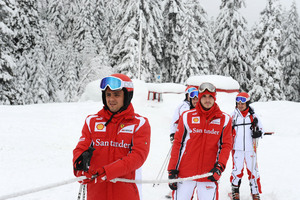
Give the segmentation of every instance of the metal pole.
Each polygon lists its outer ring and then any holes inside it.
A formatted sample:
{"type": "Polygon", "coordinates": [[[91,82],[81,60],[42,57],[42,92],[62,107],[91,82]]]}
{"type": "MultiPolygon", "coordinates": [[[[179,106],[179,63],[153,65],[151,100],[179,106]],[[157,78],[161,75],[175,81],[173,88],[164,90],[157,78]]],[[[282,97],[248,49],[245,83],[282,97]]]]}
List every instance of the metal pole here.
{"type": "Polygon", "coordinates": [[[139,63],[138,65],[139,69],[138,71],[139,75],[138,79],[141,80],[141,62],[142,46],[142,15],[140,7],[140,0],[137,1],[139,1],[138,4],[139,20],[140,24],[139,29],[139,63]]]}

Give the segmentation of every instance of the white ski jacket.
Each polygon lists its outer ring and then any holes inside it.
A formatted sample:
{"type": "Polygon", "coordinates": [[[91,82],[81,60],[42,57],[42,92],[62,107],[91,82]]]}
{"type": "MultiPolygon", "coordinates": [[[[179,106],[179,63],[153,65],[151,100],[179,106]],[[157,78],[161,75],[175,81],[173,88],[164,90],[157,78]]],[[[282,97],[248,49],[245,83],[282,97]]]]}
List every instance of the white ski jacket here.
{"type": "MultiPolygon", "coordinates": [[[[234,137],[233,140],[233,150],[250,151],[254,151],[253,145],[252,130],[250,129],[251,125],[251,122],[250,113],[249,111],[245,118],[241,113],[237,107],[232,115],[232,120],[233,126],[235,133],[233,132],[234,137]]],[[[253,119],[257,117],[258,121],[257,125],[262,132],[263,136],[264,132],[262,124],[260,119],[254,112],[253,114],[253,119]]],[[[250,110],[254,111],[252,107],[248,108],[250,110]]]]}
{"type": "Polygon", "coordinates": [[[185,100],[179,105],[178,105],[174,113],[171,124],[170,129],[170,134],[175,133],[177,128],[180,116],[184,111],[190,110],[190,102],[185,100]]]}

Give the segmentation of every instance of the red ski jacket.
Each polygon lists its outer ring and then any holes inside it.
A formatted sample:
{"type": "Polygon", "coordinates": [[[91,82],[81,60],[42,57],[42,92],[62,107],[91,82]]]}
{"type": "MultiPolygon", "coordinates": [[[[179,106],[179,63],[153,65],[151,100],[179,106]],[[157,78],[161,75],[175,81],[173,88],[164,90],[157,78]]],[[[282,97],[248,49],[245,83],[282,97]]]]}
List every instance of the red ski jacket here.
{"type": "MultiPolygon", "coordinates": [[[[150,145],[150,126],[147,118],[135,114],[131,103],[126,110],[113,116],[112,120],[105,127],[105,123],[110,119],[112,113],[105,109],[100,110],[96,115],[91,115],[86,118],[85,123],[82,130],[82,134],[76,147],[73,152],[73,165],[76,160],[82,153],[88,149],[92,142],[95,149],[90,164],[90,170],[104,167],[107,178],[107,182],[87,183],[87,200],[110,200],[123,199],[140,200],[137,184],[119,182],[113,183],[108,181],[116,178],[137,179],[140,171],[139,169],[143,164],[148,156],[150,145]]],[[[74,174],[77,172],[74,169],[74,174]]]]}
{"type": "MultiPolygon", "coordinates": [[[[215,163],[220,161],[225,167],[232,147],[232,136],[231,117],[227,114],[221,111],[216,103],[214,105],[208,112],[200,108],[201,106],[198,101],[196,108],[183,113],[180,118],[173,145],[168,170],[178,169],[179,171],[178,177],[183,178],[203,174],[208,172],[213,168],[215,163]]],[[[205,182],[210,181],[206,178],[198,179],[197,181],[205,182]]]]}

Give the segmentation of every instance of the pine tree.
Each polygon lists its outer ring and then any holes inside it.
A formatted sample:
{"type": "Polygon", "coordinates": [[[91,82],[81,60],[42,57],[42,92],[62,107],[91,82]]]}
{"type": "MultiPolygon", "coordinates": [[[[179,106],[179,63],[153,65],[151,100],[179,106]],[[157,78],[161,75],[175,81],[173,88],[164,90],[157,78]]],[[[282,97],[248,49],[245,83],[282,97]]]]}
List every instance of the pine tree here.
{"type": "Polygon", "coordinates": [[[281,47],[279,59],[284,68],[283,73],[283,91],[285,92],[286,100],[295,101],[300,101],[300,25],[299,16],[297,12],[297,8],[294,0],[291,9],[287,14],[286,19],[283,24],[287,27],[284,28],[283,41],[281,47]]]}
{"type": "Polygon", "coordinates": [[[216,54],[218,62],[218,66],[217,73],[223,75],[230,76],[239,82],[240,86],[243,91],[248,91],[251,84],[250,80],[252,79],[253,73],[251,69],[252,57],[251,59],[249,44],[247,38],[246,19],[238,12],[244,3],[244,0],[223,0],[222,3],[220,13],[216,20],[216,29],[214,35],[216,46],[216,54]]]}
{"type": "Polygon", "coordinates": [[[175,81],[177,76],[176,71],[178,67],[179,51],[178,46],[180,31],[178,30],[180,26],[178,23],[179,13],[182,9],[182,3],[185,3],[181,1],[172,0],[168,0],[165,5],[163,12],[164,28],[163,27],[164,32],[163,47],[163,58],[162,63],[167,71],[163,72],[162,73],[163,81],[168,82],[170,81],[173,82],[175,81]]]}
{"type": "Polygon", "coordinates": [[[14,58],[12,54],[13,46],[12,40],[13,36],[13,32],[9,25],[9,20],[13,15],[13,6],[9,1],[5,0],[0,2],[0,36],[1,34],[0,41],[0,92],[1,90],[0,97],[0,105],[7,104],[14,104],[15,100],[15,85],[13,80],[15,72],[15,63],[14,58]]]}
{"type": "Polygon", "coordinates": [[[179,83],[183,83],[187,78],[193,75],[211,74],[210,73],[211,68],[214,68],[215,61],[215,57],[213,52],[212,43],[208,29],[207,17],[206,13],[200,4],[198,0],[188,0],[185,4],[185,13],[182,13],[181,18],[180,16],[182,34],[179,41],[180,56],[178,60],[178,68],[176,71],[177,77],[175,81],[179,83]]]}
{"type": "Polygon", "coordinates": [[[44,82],[45,73],[44,64],[44,57],[37,56],[41,48],[40,49],[39,43],[43,37],[42,32],[42,27],[40,23],[37,8],[37,2],[34,0],[17,0],[16,3],[16,14],[12,22],[12,26],[15,36],[13,40],[15,44],[14,55],[16,59],[17,68],[16,81],[17,86],[18,90],[18,94],[17,98],[18,104],[28,104],[42,102],[49,98],[44,96],[46,93],[44,87],[40,88],[38,93],[34,88],[44,82]],[[43,94],[42,96],[39,94],[43,94]]]}
{"type": "Polygon", "coordinates": [[[88,83],[100,78],[99,77],[100,71],[101,71],[109,67],[107,50],[102,41],[101,30],[100,25],[99,27],[97,21],[97,17],[98,10],[103,10],[96,6],[98,1],[87,0],[82,2],[81,6],[84,8],[81,12],[79,21],[78,21],[76,30],[80,30],[81,38],[80,43],[81,49],[78,50],[79,54],[79,58],[82,64],[79,70],[79,87],[78,91],[80,96],[82,94],[87,84],[88,83]],[[95,59],[99,62],[98,65],[91,64],[95,59]]]}
{"type": "Polygon", "coordinates": [[[254,62],[253,64],[256,76],[255,82],[253,88],[249,93],[254,101],[280,100],[284,100],[284,94],[282,91],[282,86],[281,82],[282,76],[282,66],[278,59],[282,33],[281,20],[282,16],[281,7],[277,0],[268,0],[266,7],[261,14],[260,22],[254,34],[255,40],[253,47],[254,62]]]}
{"type": "Polygon", "coordinates": [[[127,74],[130,78],[139,78],[139,73],[138,75],[139,70],[138,66],[139,60],[139,18],[138,6],[136,5],[136,1],[123,1],[122,7],[127,9],[122,14],[120,13],[123,17],[119,17],[120,21],[116,25],[115,30],[113,34],[113,40],[117,42],[116,38],[119,38],[118,42],[114,44],[112,50],[111,55],[114,61],[114,67],[118,73],[123,73],[127,74]]]}
{"type": "Polygon", "coordinates": [[[66,53],[66,57],[67,59],[65,63],[65,68],[64,84],[63,89],[64,101],[69,102],[73,102],[77,100],[78,100],[78,95],[77,97],[78,91],[78,82],[77,71],[75,66],[77,65],[76,62],[76,58],[77,56],[75,52],[74,53],[75,50],[73,46],[74,43],[71,37],[70,39],[66,41],[68,52],[66,53]]]}
{"type": "Polygon", "coordinates": [[[141,76],[142,80],[153,82],[155,82],[157,75],[161,75],[165,70],[161,64],[162,62],[162,46],[163,28],[162,11],[161,4],[159,0],[154,0],[148,1],[140,0],[140,4],[141,14],[140,23],[142,23],[142,48],[141,53],[142,53],[141,76]]]}
{"type": "Polygon", "coordinates": [[[46,32],[47,34],[47,40],[45,41],[47,46],[47,55],[46,59],[47,67],[49,73],[48,90],[50,97],[51,101],[63,101],[64,99],[63,95],[64,91],[64,84],[67,78],[65,77],[67,69],[66,64],[66,57],[67,53],[66,42],[67,34],[65,29],[66,19],[66,14],[67,5],[68,1],[53,0],[49,1],[47,13],[48,28],[46,32]]]}
{"type": "Polygon", "coordinates": [[[157,75],[165,70],[161,68],[162,52],[161,42],[162,36],[162,24],[161,5],[157,0],[149,1],[139,0],[138,4],[135,0],[130,0],[122,3],[116,7],[116,11],[115,22],[111,22],[115,25],[114,28],[109,46],[109,52],[111,55],[111,60],[110,62],[113,68],[116,68],[117,72],[125,73],[132,78],[137,78],[141,76],[141,79],[148,81],[155,81],[157,75]],[[139,49],[139,36],[140,24],[141,22],[142,38],[142,50],[139,49]],[[139,74],[138,58],[140,53],[142,60],[139,74]]]}

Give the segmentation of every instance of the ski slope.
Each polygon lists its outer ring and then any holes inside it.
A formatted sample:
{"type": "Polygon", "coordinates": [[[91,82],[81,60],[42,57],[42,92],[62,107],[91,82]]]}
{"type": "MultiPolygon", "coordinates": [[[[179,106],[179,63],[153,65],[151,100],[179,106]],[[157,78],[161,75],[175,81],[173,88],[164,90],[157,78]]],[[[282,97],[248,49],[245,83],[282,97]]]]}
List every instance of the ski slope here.
{"type": "MultiPolygon", "coordinates": [[[[95,113],[102,108],[102,102],[84,101],[86,102],[45,104],[18,106],[0,106],[0,197],[9,194],[74,178],[72,170],[72,152],[76,145],[81,134],[81,130],[86,116],[95,113]]],[[[263,102],[251,104],[262,119],[266,131],[275,131],[274,135],[265,137],[259,142],[258,153],[258,160],[263,194],[260,197],[265,200],[291,200],[300,199],[298,191],[300,190],[300,175],[298,171],[300,163],[300,134],[299,123],[300,103],[281,101],[277,102],[263,102]]],[[[172,116],[176,107],[183,99],[183,94],[163,94],[164,102],[157,102],[147,101],[147,88],[145,83],[135,81],[135,91],[133,103],[136,112],[148,118],[150,123],[152,132],[150,153],[143,167],[143,180],[155,179],[170,148],[169,135],[169,128],[172,116]]],[[[77,182],[39,192],[11,199],[20,200],[76,200],[80,184],[76,183],[77,182]]],[[[154,186],[146,183],[143,187],[143,200],[161,200],[170,191],[166,183],[154,186]]],[[[226,195],[231,189],[229,180],[232,164],[230,159],[220,181],[220,200],[230,199],[226,195]]],[[[236,93],[230,94],[218,93],[217,102],[223,111],[231,114],[235,105],[234,101],[236,93]]],[[[245,170],[241,188],[241,199],[250,200],[250,189],[245,170]]],[[[162,178],[167,180],[167,172],[162,178]]]]}

